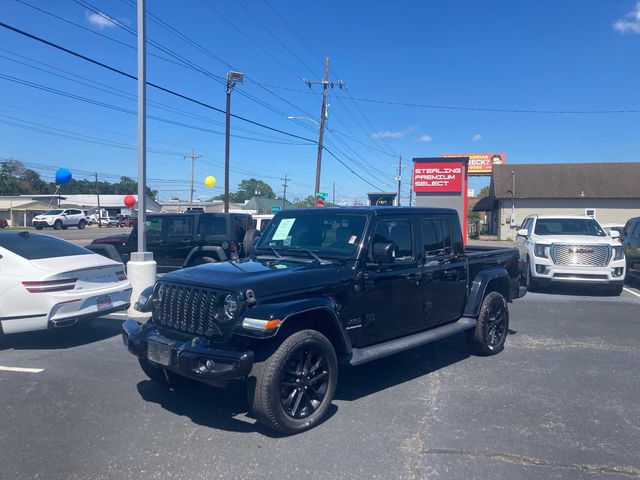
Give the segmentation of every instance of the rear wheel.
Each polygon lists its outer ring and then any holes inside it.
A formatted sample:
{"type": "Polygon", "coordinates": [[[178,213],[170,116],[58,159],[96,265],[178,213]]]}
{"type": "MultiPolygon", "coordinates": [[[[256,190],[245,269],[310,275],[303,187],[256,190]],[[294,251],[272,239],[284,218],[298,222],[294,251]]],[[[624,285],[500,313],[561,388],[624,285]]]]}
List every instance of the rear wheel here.
{"type": "Polygon", "coordinates": [[[53,226],[54,230],[59,230],[63,228],[63,225],[61,220],[56,220],[53,226]]]}
{"type": "Polygon", "coordinates": [[[293,334],[284,340],[273,353],[262,361],[256,361],[248,378],[248,398],[252,412],[258,421],[269,428],[288,434],[298,433],[310,429],[321,421],[331,404],[337,383],[338,368],[336,355],[332,345],[325,336],[314,330],[303,330],[293,334]]]}
{"type": "Polygon", "coordinates": [[[77,226],[78,229],[84,229],[86,225],[86,224],[85,220],[80,220],[77,226]]]}
{"type": "Polygon", "coordinates": [[[498,353],[503,350],[508,332],[509,322],[509,314],[506,299],[498,292],[493,291],[486,295],[482,303],[475,328],[467,331],[466,336],[468,342],[474,352],[480,355],[493,355],[498,353]]]}

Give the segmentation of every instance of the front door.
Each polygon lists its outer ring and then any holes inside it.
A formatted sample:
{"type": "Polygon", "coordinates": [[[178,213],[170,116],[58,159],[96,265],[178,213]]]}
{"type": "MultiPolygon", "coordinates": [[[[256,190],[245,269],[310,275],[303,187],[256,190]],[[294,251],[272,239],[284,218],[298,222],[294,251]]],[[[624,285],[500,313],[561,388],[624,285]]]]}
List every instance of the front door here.
{"type": "Polygon", "coordinates": [[[179,216],[171,216],[166,219],[166,234],[165,239],[166,259],[165,264],[169,267],[181,268],[188,255],[194,246],[193,238],[194,238],[194,215],[181,215],[179,216]]]}
{"type": "Polygon", "coordinates": [[[372,244],[393,242],[395,246],[395,258],[392,263],[380,265],[369,263],[363,275],[364,292],[363,311],[363,330],[366,344],[374,344],[400,335],[414,328],[419,319],[421,304],[421,272],[416,253],[416,227],[411,219],[378,220],[375,226],[374,236],[369,253],[371,263],[372,244]]]}
{"type": "Polygon", "coordinates": [[[454,321],[461,317],[466,303],[467,289],[467,264],[462,243],[452,241],[461,237],[458,221],[453,222],[451,217],[443,216],[439,217],[423,218],[421,222],[422,242],[423,294],[422,326],[429,328],[454,321]]]}

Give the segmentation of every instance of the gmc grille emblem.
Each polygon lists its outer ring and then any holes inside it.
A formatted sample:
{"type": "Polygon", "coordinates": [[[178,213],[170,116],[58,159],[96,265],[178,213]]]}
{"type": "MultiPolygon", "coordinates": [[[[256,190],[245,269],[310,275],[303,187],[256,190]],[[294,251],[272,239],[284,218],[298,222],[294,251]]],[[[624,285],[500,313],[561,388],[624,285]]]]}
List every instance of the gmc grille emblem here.
{"type": "Polygon", "coordinates": [[[594,249],[590,247],[570,247],[569,249],[569,253],[574,254],[579,254],[594,253],[594,249]]]}

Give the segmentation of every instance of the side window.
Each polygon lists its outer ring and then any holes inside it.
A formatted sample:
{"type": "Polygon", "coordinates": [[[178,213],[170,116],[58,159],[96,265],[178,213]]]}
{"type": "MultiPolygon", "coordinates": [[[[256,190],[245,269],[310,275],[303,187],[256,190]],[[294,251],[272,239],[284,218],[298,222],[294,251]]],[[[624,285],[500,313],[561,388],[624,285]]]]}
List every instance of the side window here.
{"type": "Polygon", "coordinates": [[[163,218],[151,218],[145,221],[145,225],[146,235],[149,237],[160,237],[162,234],[162,230],[163,218]]]}
{"type": "Polygon", "coordinates": [[[640,238],[640,222],[637,222],[635,226],[633,231],[632,236],[640,238]]]}
{"type": "Polygon", "coordinates": [[[448,220],[444,219],[422,219],[422,226],[424,250],[425,255],[430,256],[443,255],[447,255],[451,254],[452,248],[452,240],[450,224],[448,220]]]}
{"type": "Polygon", "coordinates": [[[182,217],[176,217],[168,219],[167,234],[169,236],[188,236],[192,235],[193,231],[193,216],[184,216],[182,217]]]}
{"type": "Polygon", "coordinates": [[[200,218],[199,227],[199,234],[207,236],[208,235],[227,235],[227,221],[226,217],[222,216],[204,216],[200,218]]]}
{"type": "Polygon", "coordinates": [[[412,242],[413,236],[410,222],[407,220],[397,220],[395,221],[382,221],[378,223],[375,230],[373,243],[387,243],[392,242],[396,245],[395,257],[395,261],[402,261],[411,259],[413,256],[412,242]]]}

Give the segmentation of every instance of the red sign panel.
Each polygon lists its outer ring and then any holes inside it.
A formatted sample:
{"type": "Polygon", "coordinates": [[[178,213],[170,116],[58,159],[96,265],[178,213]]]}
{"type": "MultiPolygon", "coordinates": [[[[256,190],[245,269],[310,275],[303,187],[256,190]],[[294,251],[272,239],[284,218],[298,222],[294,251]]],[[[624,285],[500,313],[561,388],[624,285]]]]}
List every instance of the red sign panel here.
{"type": "Polygon", "coordinates": [[[413,173],[413,192],[418,193],[444,192],[445,193],[454,192],[458,193],[462,191],[463,183],[463,162],[424,163],[415,162],[413,173]]]}
{"type": "Polygon", "coordinates": [[[493,165],[499,165],[506,164],[506,155],[503,153],[467,153],[463,154],[445,154],[441,155],[442,158],[455,157],[469,157],[468,168],[468,175],[473,176],[484,176],[491,175],[493,167],[493,165]]]}

